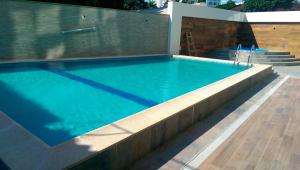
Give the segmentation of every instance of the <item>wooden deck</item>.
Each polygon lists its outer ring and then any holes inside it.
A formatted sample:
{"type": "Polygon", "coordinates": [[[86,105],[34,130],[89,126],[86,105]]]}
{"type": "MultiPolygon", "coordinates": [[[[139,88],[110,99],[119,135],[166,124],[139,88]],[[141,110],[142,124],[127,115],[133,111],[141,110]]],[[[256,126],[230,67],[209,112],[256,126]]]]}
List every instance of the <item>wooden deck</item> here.
{"type": "Polygon", "coordinates": [[[203,170],[236,169],[294,169],[300,169],[300,79],[294,79],[290,78],[253,114],[251,118],[247,121],[200,166],[199,169],[203,170]]]}

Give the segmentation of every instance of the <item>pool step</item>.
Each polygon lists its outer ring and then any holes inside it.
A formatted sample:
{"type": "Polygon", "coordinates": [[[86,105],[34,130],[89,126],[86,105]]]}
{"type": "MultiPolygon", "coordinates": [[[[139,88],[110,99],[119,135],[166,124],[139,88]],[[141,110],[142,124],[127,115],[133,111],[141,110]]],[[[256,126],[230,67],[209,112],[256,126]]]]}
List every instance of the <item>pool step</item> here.
{"type": "Polygon", "coordinates": [[[276,66],[296,66],[300,65],[300,60],[299,58],[295,58],[295,55],[292,55],[288,52],[275,52],[280,54],[275,55],[275,54],[276,53],[268,52],[272,54],[264,55],[259,54],[252,58],[253,63],[255,63],[266,64],[276,66]],[[287,54],[288,53],[290,54],[287,54]]]}
{"type": "Polygon", "coordinates": [[[270,51],[268,52],[262,52],[259,54],[266,55],[289,55],[292,53],[285,51],[270,51]]]}
{"type": "MultiPolygon", "coordinates": [[[[252,62],[255,63],[262,64],[266,64],[276,66],[293,66],[300,65],[300,58],[297,58],[289,52],[287,51],[270,51],[266,52],[257,52],[252,58],[252,62]]],[[[213,51],[209,53],[208,53],[207,57],[219,59],[223,59],[228,60],[232,57],[233,53],[228,52],[231,50],[227,49],[217,49],[213,51]]],[[[247,59],[247,54],[245,54],[244,57],[245,58],[240,60],[245,62],[247,59]]]]}
{"type": "Polygon", "coordinates": [[[266,55],[256,54],[255,57],[252,58],[268,58],[272,59],[281,58],[295,58],[295,55],[266,55]]]}
{"type": "Polygon", "coordinates": [[[276,66],[300,66],[300,61],[293,61],[291,62],[259,62],[260,64],[264,64],[276,66]]]}
{"type": "Polygon", "coordinates": [[[255,62],[291,62],[300,61],[300,59],[296,58],[292,57],[294,58],[260,58],[256,57],[258,58],[253,58],[252,61],[255,62]]]}

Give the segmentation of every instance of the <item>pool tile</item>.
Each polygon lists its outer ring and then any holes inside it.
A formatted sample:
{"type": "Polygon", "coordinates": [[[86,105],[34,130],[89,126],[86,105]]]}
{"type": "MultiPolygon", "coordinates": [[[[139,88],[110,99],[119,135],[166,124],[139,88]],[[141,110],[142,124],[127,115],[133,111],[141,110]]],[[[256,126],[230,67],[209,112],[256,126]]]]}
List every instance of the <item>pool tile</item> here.
{"type": "Polygon", "coordinates": [[[179,131],[183,131],[184,130],[190,126],[192,125],[193,121],[193,115],[194,109],[195,108],[191,107],[189,108],[188,108],[184,110],[179,113],[179,118],[178,127],[179,131]]]}
{"type": "Polygon", "coordinates": [[[138,113],[133,116],[130,116],[126,118],[115,123],[115,125],[116,125],[131,133],[135,133],[140,131],[143,129],[144,129],[157,122],[157,119],[156,119],[152,117],[146,116],[150,114],[157,111],[153,111],[153,109],[149,109],[138,113]]]}
{"type": "Polygon", "coordinates": [[[164,138],[166,141],[170,139],[177,134],[178,131],[179,117],[178,115],[175,115],[169,118],[165,121],[165,136],[164,138]]]}
{"type": "Polygon", "coordinates": [[[9,167],[13,169],[19,169],[17,168],[22,167],[25,169],[29,169],[33,166],[38,168],[39,164],[32,164],[32,162],[41,162],[46,149],[45,145],[43,145],[35,138],[27,132],[22,128],[17,125],[15,125],[10,128],[0,133],[1,138],[6,140],[0,140],[0,145],[6,147],[1,147],[0,151],[0,155],[5,155],[5,157],[1,158],[4,162],[11,166],[9,167]],[[30,152],[28,152],[28,149],[30,149],[30,152]]]}
{"type": "Polygon", "coordinates": [[[129,164],[127,163],[131,163],[133,160],[133,158],[131,150],[134,149],[131,147],[133,147],[130,139],[128,140],[124,140],[119,143],[116,147],[117,147],[117,157],[115,158],[117,161],[118,167],[121,167],[118,169],[122,169],[124,168],[129,164]]]}
{"type": "Polygon", "coordinates": [[[117,124],[113,124],[106,126],[88,133],[81,136],[79,137],[83,140],[88,144],[92,146],[89,149],[93,151],[100,151],[107,147],[111,146],[114,143],[118,142],[131,135],[132,133],[124,128],[119,126],[117,124]]]}
{"type": "Polygon", "coordinates": [[[151,130],[149,129],[145,129],[147,130],[144,130],[138,134],[133,136],[133,141],[132,139],[133,147],[131,151],[133,155],[133,159],[136,161],[137,160],[142,156],[150,152],[151,150],[151,139],[152,135],[151,134],[151,130]]]}
{"type": "Polygon", "coordinates": [[[153,150],[159,146],[163,143],[165,138],[164,139],[166,128],[164,123],[161,122],[155,125],[151,128],[151,149],[153,150]]]}
{"type": "Polygon", "coordinates": [[[207,99],[203,100],[198,103],[194,106],[194,111],[195,119],[198,120],[196,119],[200,120],[204,118],[204,116],[205,118],[207,114],[213,111],[213,108],[211,107],[212,103],[211,99],[207,99]]]}
{"type": "Polygon", "coordinates": [[[75,170],[85,170],[89,169],[91,170],[96,168],[97,167],[101,168],[102,169],[117,169],[118,167],[117,162],[115,162],[115,159],[117,155],[116,147],[114,146],[115,147],[111,147],[99,153],[98,153],[93,157],[87,160],[82,163],[76,165],[70,168],[70,169],[75,170]]]}

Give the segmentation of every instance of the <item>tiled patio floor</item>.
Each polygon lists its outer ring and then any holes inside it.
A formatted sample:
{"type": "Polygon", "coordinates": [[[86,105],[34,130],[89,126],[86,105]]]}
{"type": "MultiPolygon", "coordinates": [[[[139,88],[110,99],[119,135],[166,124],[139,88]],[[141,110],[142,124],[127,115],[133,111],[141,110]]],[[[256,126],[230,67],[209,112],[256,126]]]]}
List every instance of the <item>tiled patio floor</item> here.
{"type": "Polygon", "coordinates": [[[300,102],[300,79],[296,79],[290,78],[253,114],[251,118],[247,121],[208,158],[199,168],[204,170],[213,169],[295,169],[300,169],[300,102]]]}
{"type": "Polygon", "coordinates": [[[274,71],[281,75],[288,75],[292,77],[299,78],[300,78],[300,66],[273,66],[274,71]]]}

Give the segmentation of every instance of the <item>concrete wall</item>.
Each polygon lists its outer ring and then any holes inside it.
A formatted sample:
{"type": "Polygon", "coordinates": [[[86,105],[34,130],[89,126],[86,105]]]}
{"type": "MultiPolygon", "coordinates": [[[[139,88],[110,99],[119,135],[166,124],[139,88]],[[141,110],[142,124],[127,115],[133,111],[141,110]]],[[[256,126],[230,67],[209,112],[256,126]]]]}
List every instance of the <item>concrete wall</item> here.
{"type": "Polygon", "coordinates": [[[187,54],[188,49],[187,47],[186,32],[192,32],[193,41],[195,42],[195,46],[198,51],[198,55],[202,56],[214,49],[223,48],[228,48],[236,46],[238,42],[238,31],[240,28],[240,24],[239,22],[220,20],[205,19],[199,18],[183,17],[182,20],[181,37],[180,46],[181,50],[181,54],[187,54]]]}
{"type": "Polygon", "coordinates": [[[293,54],[298,58],[300,58],[300,11],[285,11],[281,12],[259,12],[245,13],[246,17],[246,20],[242,27],[240,31],[240,39],[243,44],[252,43],[257,44],[258,47],[274,50],[289,51],[293,54]]]}
{"type": "Polygon", "coordinates": [[[180,42],[181,54],[187,54],[186,32],[192,32],[193,38],[196,48],[199,51],[198,56],[206,56],[207,53],[212,51],[216,49],[225,48],[235,47],[239,42],[245,47],[251,47],[252,43],[256,45],[256,47],[264,48],[269,50],[278,51],[288,51],[295,55],[298,58],[300,58],[300,23],[293,22],[287,23],[271,23],[266,22],[262,23],[237,22],[221,20],[216,20],[196,18],[184,17],[183,16],[182,21],[181,39],[180,42]]]}
{"type": "Polygon", "coordinates": [[[276,51],[289,51],[293,54],[298,58],[300,58],[300,23],[243,23],[239,32],[239,41],[241,41],[243,45],[251,46],[251,44],[256,44],[258,47],[276,51]]]}
{"type": "Polygon", "coordinates": [[[165,15],[160,15],[131,12],[116,10],[65,5],[32,2],[4,1],[0,0],[0,61],[7,60],[32,59],[46,59],[76,57],[106,56],[115,55],[129,55],[148,54],[167,53],[168,47],[168,35],[169,17],[165,15]],[[95,30],[73,33],[62,34],[62,31],[66,31],[85,28],[91,28],[93,27],[97,28],[95,30]]]}

